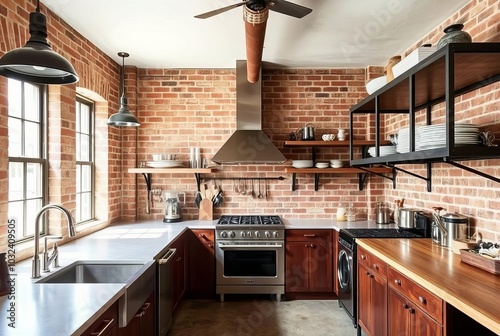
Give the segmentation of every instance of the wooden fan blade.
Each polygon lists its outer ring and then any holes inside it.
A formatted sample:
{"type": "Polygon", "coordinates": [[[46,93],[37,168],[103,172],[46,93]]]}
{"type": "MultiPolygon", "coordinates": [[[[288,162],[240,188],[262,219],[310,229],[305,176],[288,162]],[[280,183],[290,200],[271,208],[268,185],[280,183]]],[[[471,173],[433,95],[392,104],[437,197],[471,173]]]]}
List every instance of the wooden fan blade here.
{"type": "Polygon", "coordinates": [[[195,18],[205,19],[216,15],[241,6],[245,4],[248,1],[246,0],[242,0],[242,2],[224,7],[211,11],[201,14],[195,16],[195,18]]]}
{"type": "Polygon", "coordinates": [[[298,18],[302,18],[312,12],[312,9],[299,5],[290,2],[285,0],[271,0],[269,9],[273,11],[298,18]]]}

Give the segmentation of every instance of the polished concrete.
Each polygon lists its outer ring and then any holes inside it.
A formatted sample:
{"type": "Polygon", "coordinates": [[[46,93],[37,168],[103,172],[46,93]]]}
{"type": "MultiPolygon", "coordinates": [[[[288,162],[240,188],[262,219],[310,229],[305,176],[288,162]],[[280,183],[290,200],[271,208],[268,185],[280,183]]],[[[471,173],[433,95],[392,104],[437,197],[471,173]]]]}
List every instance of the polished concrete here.
{"type": "Polygon", "coordinates": [[[300,300],[277,302],[262,298],[247,298],[229,299],[226,295],[226,302],[222,303],[217,301],[186,301],[182,302],[174,317],[173,325],[169,335],[174,336],[195,335],[208,336],[214,335],[221,336],[276,336],[280,335],[287,336],[301,336],[305,335],[312,336],[356,336],[356,330],[343,309],[339,308],[337,300],[300,300]]]}

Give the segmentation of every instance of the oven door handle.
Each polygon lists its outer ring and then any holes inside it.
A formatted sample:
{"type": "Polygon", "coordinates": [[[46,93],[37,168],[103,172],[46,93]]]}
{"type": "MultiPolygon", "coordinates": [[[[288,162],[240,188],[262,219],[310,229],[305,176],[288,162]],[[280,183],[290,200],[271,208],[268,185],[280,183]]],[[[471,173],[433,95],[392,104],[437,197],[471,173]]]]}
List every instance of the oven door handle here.
{"type": "Polygon", "coordinates": [[[218,246],[221,249],[225,249],[244,248],[282,248],[283,244],[282,243],[264,244],[243,244],[237,245],[239,244],[232,245],[221,243],[219,241],[218,246]]]}
{"type": "Polygon", "coordinates": [[[165,255],[162,258],[158,259],[158,264],[160,265],[167,264],[170,260],[175,254],[176,252],[176,248],[171,248],[173,249],[169,249],[165,255]]]}

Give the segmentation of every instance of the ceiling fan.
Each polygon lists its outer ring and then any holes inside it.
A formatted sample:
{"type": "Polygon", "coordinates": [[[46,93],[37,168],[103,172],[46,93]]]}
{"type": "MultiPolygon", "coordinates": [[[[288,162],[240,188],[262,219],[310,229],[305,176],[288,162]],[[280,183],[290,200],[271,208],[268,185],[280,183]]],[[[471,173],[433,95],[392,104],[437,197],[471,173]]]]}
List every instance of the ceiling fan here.
{"type": "Polygon", "coordinates": [[[273,11],[298,18],[301,18],[312,12],[312,9],[299,5],[293,3],[285,0],[242,0],[241,2],[201,14],[195,16],[195,18],[205,19],[230,10],[244,5],[248,8],[253,11],[262,11],[266,9],[269,9],[273,11]]]}
{"type": "Polygon", "coordinates": [[[284,0],[242,0],[241,2],[201,14],[195,16],[195,18],[205,19],[244,5],[243,17],[245,22],[246,40],[247,68],[247,78],[250,83],[255,83],[258,81],[260,72],[267,19],[269,10],[277,12],[297,18],[301,18],[312,12],[312,9],[284,0]]]}

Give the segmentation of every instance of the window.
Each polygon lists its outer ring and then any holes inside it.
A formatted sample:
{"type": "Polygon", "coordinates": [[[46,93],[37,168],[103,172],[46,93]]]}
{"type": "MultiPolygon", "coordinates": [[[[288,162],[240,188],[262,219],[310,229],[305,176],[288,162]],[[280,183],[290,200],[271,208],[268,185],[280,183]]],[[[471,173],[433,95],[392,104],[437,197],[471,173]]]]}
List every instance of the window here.
{"type": "MultiPolygon", "coordinates": [[[[47,173],[44,145],[44,110],[45,92],[44,87],[20,81],[8,79],[8,108],[9,154],[9,194],[8,217],[16,219],[16,240],[19,241],[27,239],[34,235],[35,219],[36,214],[45,203],[47,183],[46,177],[47,173]]],[[[39,228],[42,235],[46,233],[46,223],[39,228]]]]}
{"type": "Polygon", "coordinates": [[[78,97],[76,104],[76,223],[81,224],[95,219],[94,206],[94,151],[93,142],[94,131],[93,122],[94,108],[93,103],[78,97]]]}

